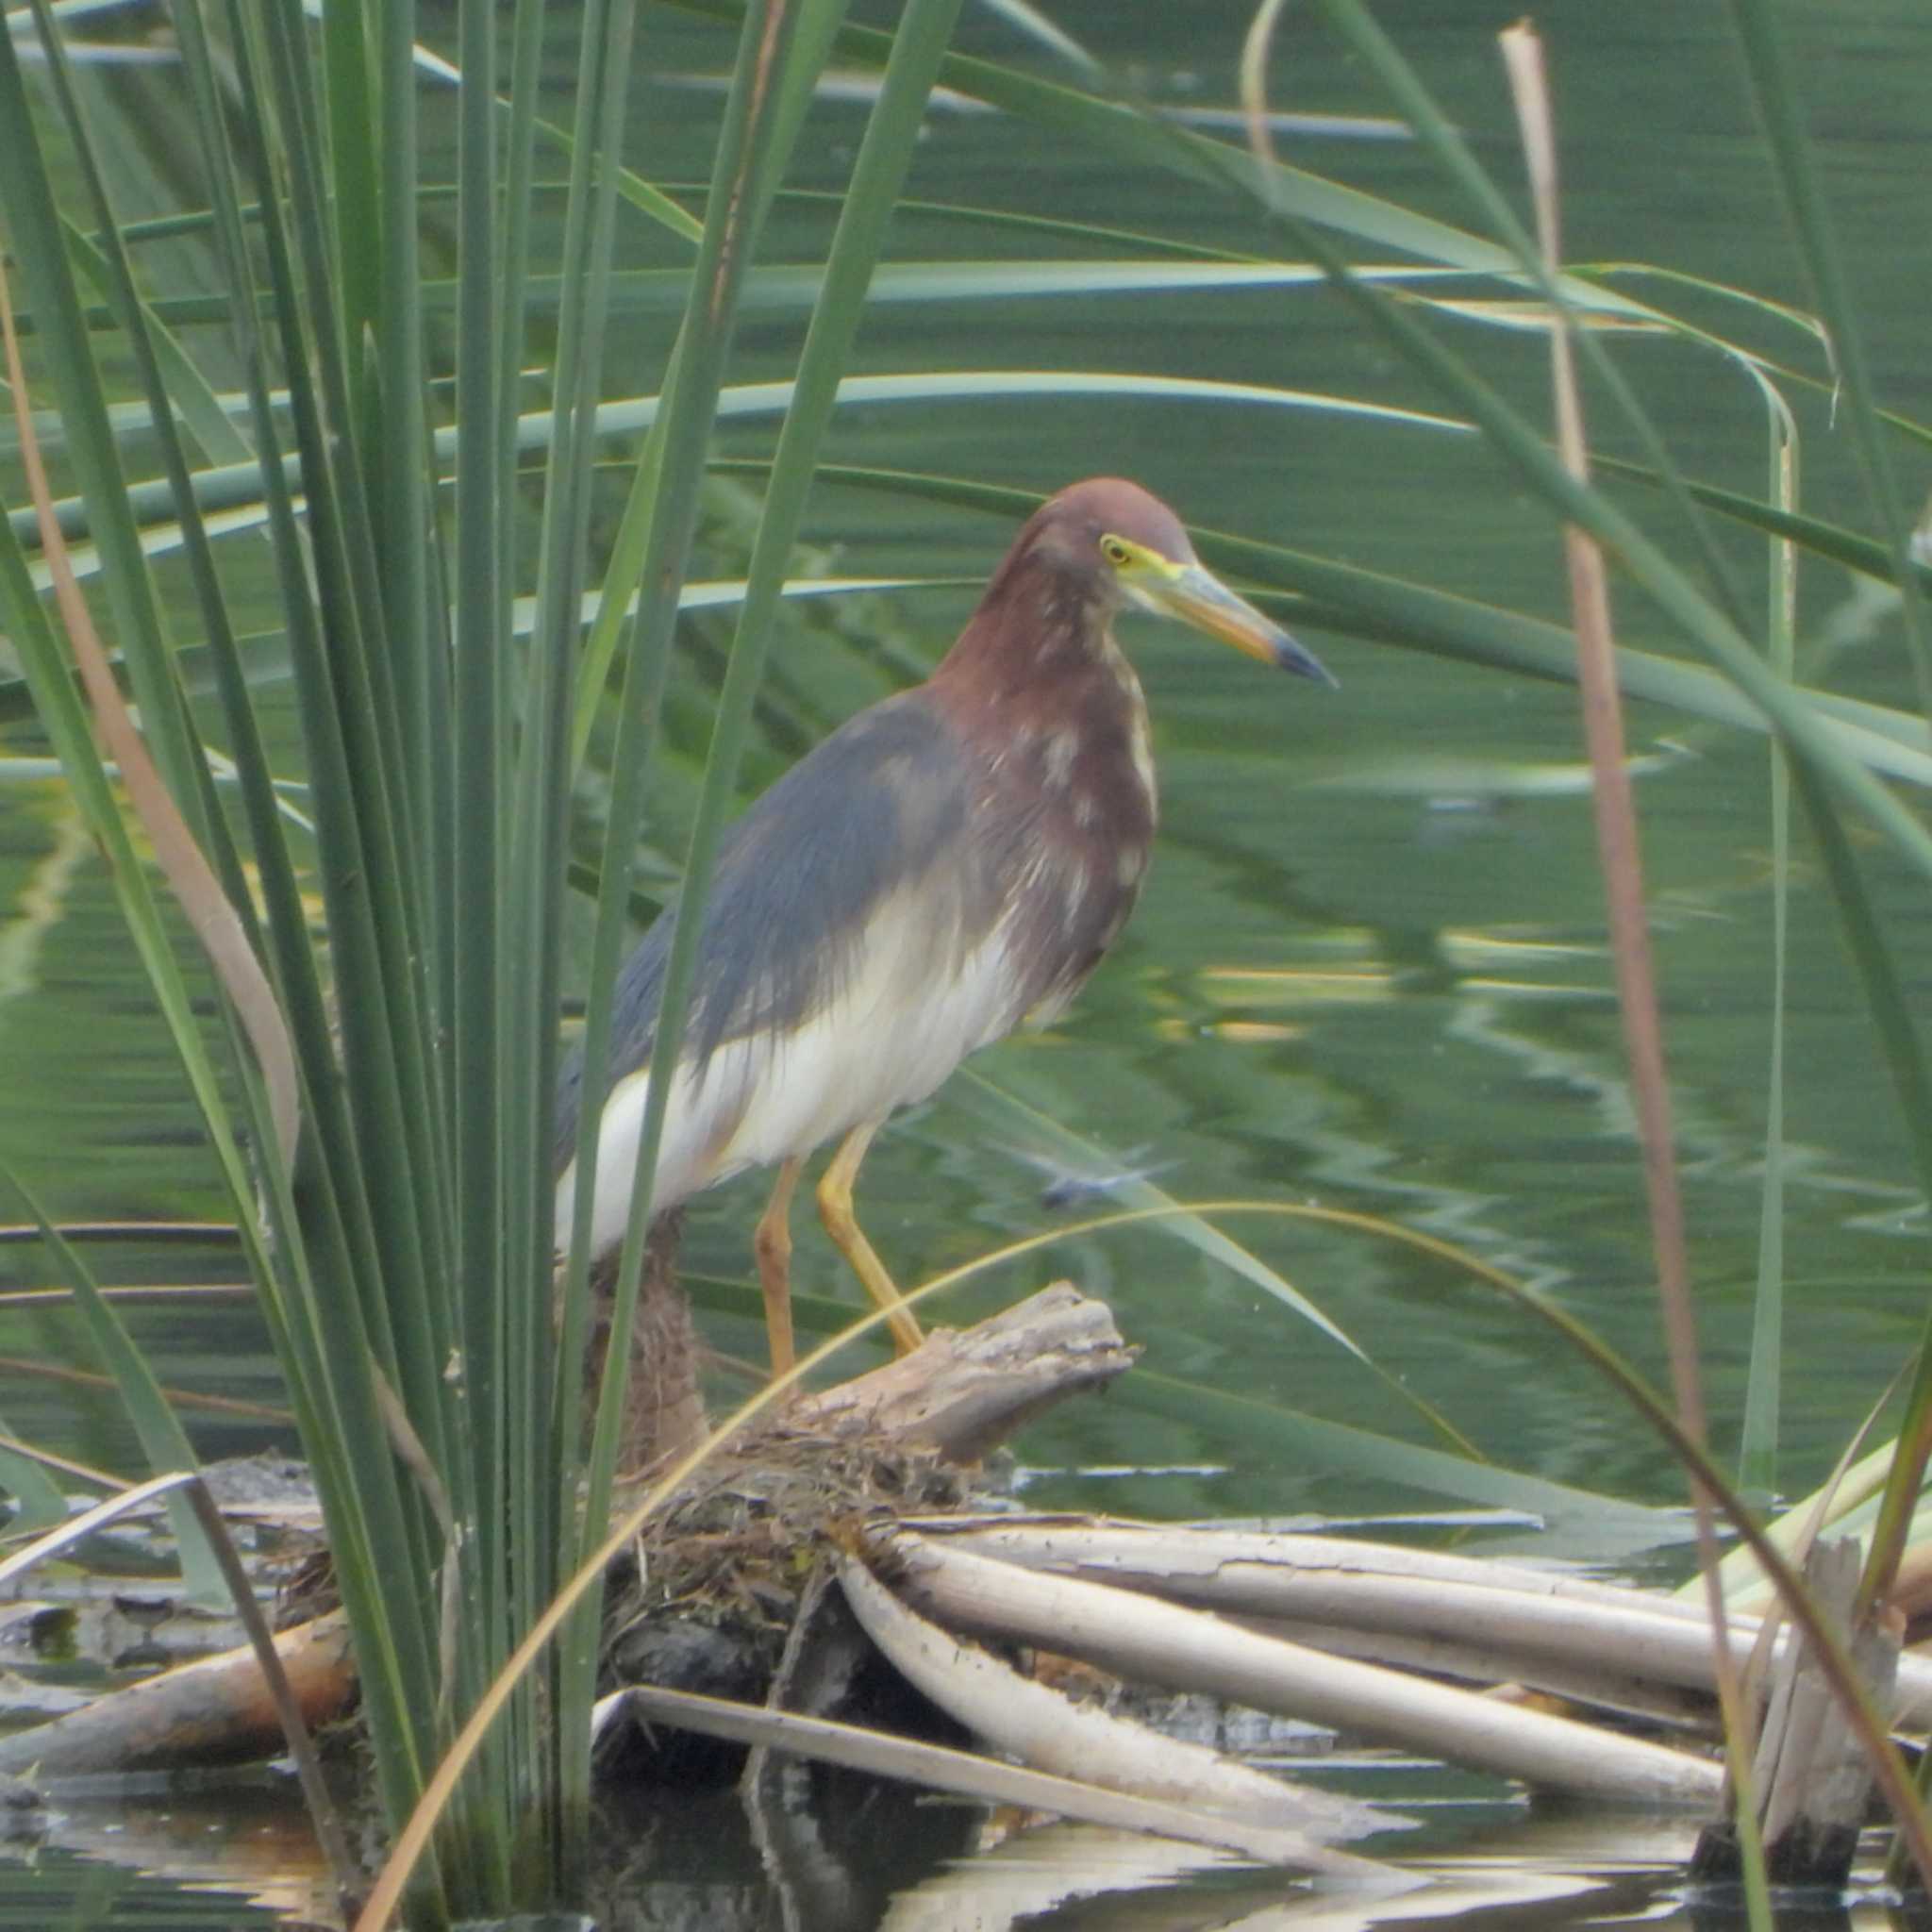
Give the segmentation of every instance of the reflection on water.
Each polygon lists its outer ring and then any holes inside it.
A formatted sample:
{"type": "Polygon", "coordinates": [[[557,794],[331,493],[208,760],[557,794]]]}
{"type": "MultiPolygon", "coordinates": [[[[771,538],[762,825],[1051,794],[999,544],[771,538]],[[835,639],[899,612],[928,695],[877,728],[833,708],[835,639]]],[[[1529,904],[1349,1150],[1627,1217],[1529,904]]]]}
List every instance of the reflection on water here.
{"type": "MultiPolygon", "coordinates": [[[[1391,1216],[1462,1245],[1576,1307],[1643,1365],[1657,1362],[1641,1206],[1571,694],[1398,649],[1316,637],[1343,689],[1312,697],[1130,624],[1160,737],[1165,827],[1137,922],[1066,1022],[979,1062],[993,1080],[1100,1150],[1091,1167],[1042,1170],[949,1091],[885,1135],[865,1170],[869,1230],[908,1274],[951,1266],[1141,1176],[1185,1199],[1255,1193],[1391,1216]]],[[[826,455],[1051,487],[1098,469],[1134,474],[1195,520],[1559,617],[1556,540],[1468,440],[1322,417],[1072,399],[845,411],[826,455]]],[[[1713,1411],[1733,1427],[1757,1239],[1771,915],[1763,748],[1652,709],[1631,721],[1713,1411]]],[[[94,865],[55,791],[0,791],[0,1149],[64,1216],[202,1216],[217,1203],[186,1098],[94,865]]],[[[1924,1223],[1823,892],[1803,872],[1793,884],[1786,1266],[1790,1281],[1788,1485],[1808,1485],[1923,1321],[1924,1223]]],[[[1799,300],[1717,12],[1673,18],[1671,58],[1594,0],[1541,8],[1573,172],[1570,235],[1592,258],[1654,258],[1799,300]]],[[[1386,1242],[1281,1224],[1241,1230],[1262,1258],[1506,1462],[1664,1504],[1675,1480],[1589,1375],[1451,1268],[1386,1242]]],[[[1095,365],[1431,405],[1321,291],[1250,291],[1202,308],[1182,291],[877,309],[863,334],[863,370],[1095,365]]],[[[322,1914],[297,1829],[270,1787],[61,1809],[53,1850],[0,1872],[0,1918],[19,1924],[237,1925],[322,1914]],[[132,1879],[124,1865],[219,1881],[263,1903],[231,1908],[132,1879]]],[[[1172,1892],[1188,1855],[1060,1832],[952,1863],[977,1825],[915,1802],[857,1828],[847,1899],[812,1924],[1078,1924],[1081,1877],[1147,1924],[1195,1922],[1160,1902],[1211,1895],[1233,1924],[1365,1916],[1216,1862],[1172,1892]]],[[[1154,1371],[1367,1426],[1410,1427],[1395,1399],[1241,1277],[1152,1229],[1067,1240],[958,1296],[960,1318],[1066,1271],[1109,1300],[1154,1371]]],[[[1843,247],[1864,275],[1860,313],[1882,373],[1917,370],[1927,244],[1897,223],[1901,188],[1932,169],[1904,0],[1838,9],[1861,56],[1811,48],[1843,247]]],[[[1024,1445],[1060,1503],[1263,1518],[1368,1507],[1344,1471],[1276,1464],[1135,1407],[1121,1399],[1057,1412],[1024,1445]]],[[[1389,1916],[1664,1916],[1644,1872],[1681,1854],[1676,1824],[1522,1815],[1463,1794],[1441,1807],[1457,1857],[1389,1916]]],[[[989,114],[936,116],[918,158],[914,194],[1144,227],[1238,251],[1271,247],[1238,207],[1191,182],[1135,175],[989,114]]],[[[865,648],[798,621],[780,641],[754,770],[763,782],[815,734],[932,660],[964,614],[964,592],[880,595],[834,616],[865,648]]],[[[1246,0],[1136,9],[1067,0],[1054,17],[1156,100],[1225,109],[1246,0]]],[[[990,520],[822,488],[810,529],[849,574],[982,576],[1009,534],[990,520]]],[[[1763,420],[1742,385],[1681,346],[1631,341],[1622,350],[1690,467],[1731,488],[1759,488],[1763,420]]],[[[634,1818],[667,1921],[766,1924],[774,1893],[737,1811],[634,1818]]],[[[1410,0],[1390,23],[1476,144],[1501,161],[1506,120],[1491,38],[1519,0],[1410,0]]],[[[273,1403],[277,1389],[260,1333],[225,1303],[133,1316],[169,1381],[273,1403]]],[[[1813,571],[1807,587],[1812,674],[1875,700],[1907,697],[1888,598],[1813,571]]],[[[138,1468],[137,1449],[108,1400],[5,1374],[5,1424],[108,1468],[138,1468]]],[[[1431,208],[1442,200],[1412,145],[1313,137],[1293,158],[1431,208]]],[[[1296,35],[1279,105],[1350,115],[1380,111],[1360,73],[1312,29],[1296,35]]],[[[682,85],[645,89],[652,169],[673,178],[707,172],[709,97],[682,85]]],[[[693,1271],[744,1279],[753,1194],[728,1188],[694,1212],[686,1253],[693,1271]]],[[[1806,425],[1809,505],[1854,522],[1843,440],[1818,412],[1806,425]]],[[[1474,333],[1457,344],[1534,410],[1544,380],[1535,345],[1474,333]]],[[[675,76],[717,68],[709,30],[654,12],[644,58],[675,76]]],[[[1017,243],[908,213],[893,244],[907,258],[982,256],[1017,243]]],[[[0,1320],[0,1356],[77,1358],[74,1331],[43,1309],[0,1320]]],[[[853,102],[828,98],[801,185],[832,186],[860,124],[853,102]]],[[[231,1264],[216,1254],[100,1257],[108,1277],[221,1281],[231,1264]]],[[[778,374],[803,324],[796,312],[753,319],[734,378],[778,374]]],[[[696,627],[667,714],[689,726],[715,673],[714,639],[696,627]]],[[[625,378],[645,383],[663,348],[661,315],[617,326],[625,378]]],[[[196,1420],[211,1455],[273,1444],[266,1423],[196,1420]]],[[[1011,58],[1022,44],[992,8],[966,14],[965,43],[1011,58]]],[[[1903,939],[1924,916],[1882,858],[1872,878],[1903,939]]],[[[850,1291],[809,1234],[795,1263],[806,1291],[850,1291]]],[[[726,429],[725,454],[764,454],[770,422],[726,429]]],[[[1628,641],[1657,647],[1647,610],[1620,608],[1628,641]]],[[[0,1284],[44,1278],[8,1250],[0,1284]]],[[[674,772],[662,848],[679,843],[674,772]]],[[[614,1897],[607,1924],[645,1922],[614,1897]]]]}
{"type": "MultiPolygon", "coordinates": [[[[1196,1932],[1196,1928],[1364,1928],[1430,1922],[1485,1928],[1654,1924],[1731,1927],[1742,1922],[1734,1899],[1687,1893],[1673,1875],[1689,1855],[1695,1832],[1684,1820],[1600,1807],[1526,1806],[1497,1788],[1395,1757],[1338,1759],[1336,1774],[1365,1796],[1395,1790],[1417,1828],[1372,1847],[1400,1861],[1409,1885],[1388,1893],[1304,1884],[1224,1853],[1066,1823],[1041,1825],[816,1772],[799,1775],[820,1789],[752,1815],[729,1792],[661,1794],[599,1814],[591,1922],[603,1932],[640,1932],[648,1927],[800,1925],[820,1932],[946,1932],[1136,1926],[1154,1932],[1196,1932]]],[[[327,1879],[289,1808],[251,1790],[66,1802],[54,1848],[25,1863],[0,1856],[0,1922],[47,1932],[122,1925],[208,1932],[335,1925],[327,1879]]],[[[1782,1932],[1843,1932],[1897,1923],[1874,1863],[1843,1900],[1789,1898],[1777,1912],[1782,1932]]],[[[575,1932],[586,1921],[520,1921],[515,1932],[575,1932]]]]}
{"type": "Polygon", "coordinates": [[[161,1800],[118,1795],[62,1801],[52,1841],[24,1858],[0,1846],[0,1924],[54,1932],[92,1932],[92,1928],[178,1928],[178,1932],[291,1932],[338,1924],[330,1885],[317,1865],[311,1835],[284,1793],[258,1806],[250,1791],[225,1790],[197,1797],[182,1792],[161,1800]]]}

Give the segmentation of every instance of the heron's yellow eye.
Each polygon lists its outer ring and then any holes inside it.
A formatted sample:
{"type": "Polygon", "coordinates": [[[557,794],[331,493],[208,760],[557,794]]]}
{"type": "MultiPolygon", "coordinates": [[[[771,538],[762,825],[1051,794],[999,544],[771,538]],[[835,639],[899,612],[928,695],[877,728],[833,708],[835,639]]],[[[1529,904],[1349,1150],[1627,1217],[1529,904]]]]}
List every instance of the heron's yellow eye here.
{"type": "Polygon", "coordinates": [[[1111,535],[1103,535],[1099,541],[1099,546],[1104,557],[1116,568],[1124,567],[1130,559],[1131,553],[1129,547],[1123,540],[1111,535]]]}

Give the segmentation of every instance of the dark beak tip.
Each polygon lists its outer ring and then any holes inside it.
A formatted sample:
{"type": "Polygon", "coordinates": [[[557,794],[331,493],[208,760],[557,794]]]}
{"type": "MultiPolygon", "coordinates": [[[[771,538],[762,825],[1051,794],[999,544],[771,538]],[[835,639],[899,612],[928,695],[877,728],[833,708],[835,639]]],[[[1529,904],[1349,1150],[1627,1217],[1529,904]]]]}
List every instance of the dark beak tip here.
{"type": "Polygon", "coordinates": [[[1315,655],[1285,633],[1275,647],[1275,661],[1278,668],[1332,689],[1340,689],[1340,681],[1315,655]]]}

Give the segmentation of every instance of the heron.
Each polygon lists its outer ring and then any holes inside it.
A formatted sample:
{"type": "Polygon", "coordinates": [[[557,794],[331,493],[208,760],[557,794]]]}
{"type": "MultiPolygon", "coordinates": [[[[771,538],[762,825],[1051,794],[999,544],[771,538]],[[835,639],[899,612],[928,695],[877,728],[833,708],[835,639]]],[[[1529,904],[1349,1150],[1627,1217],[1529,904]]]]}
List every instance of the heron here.
{"type": "MultiPolygon", "coordinates": [[[[871,706],[832,732],[759,797],[724,836],[702,914],[692,993],[665,1114],[651,1199],[663,1211],[751,1167],[776,1168],[775,1183],[753,1235],[773,1373],[795,1361],[790,1298],[791,1205],[808,1156],[836,1140],[816,1192],[824,1228],[887,1321],[902,1353],[919,1345],[923,1331],[854,1212],[854,1183],[874,1136],[894,1111],[932,1094],[965,1058],[1023,1026],[1045,1025],[1064,1010],[1123,929],[1143,883],[1158,821],[1158,791],[1147,708],[1138,677],[1113,635],[1116,615],[1133,608],[1174,618],[1267,664],[1325,684],[1336,682],[1308,649],[1206,570],[1176,514],[1134,482],[1096,476],[1052,495],[1024,523],[955,643],[924,683],[871,706]]],[[[622,1246],[636,1174],[675,908],[668,905],[628,958],[616,983],[589,1234],[593,1261],[622,1246]]],[[[582,1048],[563,1064],[556,1110],[556,1240],[567,1249],[575,1214],[582,1048]]]]}

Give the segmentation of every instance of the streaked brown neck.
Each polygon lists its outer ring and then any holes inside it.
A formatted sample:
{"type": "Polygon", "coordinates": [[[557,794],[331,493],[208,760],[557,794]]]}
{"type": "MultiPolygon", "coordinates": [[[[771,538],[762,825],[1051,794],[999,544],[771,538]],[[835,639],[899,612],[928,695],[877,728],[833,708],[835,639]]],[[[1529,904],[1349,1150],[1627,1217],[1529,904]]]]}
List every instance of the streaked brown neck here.
{"type": "Polygon", "coordinates": [[[1081,679],[1099,660],[1119,655],[1108,633],[1109,607],[1106,589],[1091,575],[1060,568],[1050,556],[1021,540],[1002,563],[957,641],[933,674],[932,683],[956,703],[1004,709],[1012,704],[1038,705],[1054,687],[1081,679]]]}
{"type": "Polygon", "coordinates": [[[1131,871],[1151,845],[1157,808],[1146,708],[1138,678],[1110,633],[1111,592],[1090,575],[1056,568],[1048,558],[1020,548],[1008,558],[957,642],[931,676],[928,690],[964,741],[1001,777],[1008,795],[1046,817],[1061,839],[1113,872],[1131,871]]]}

